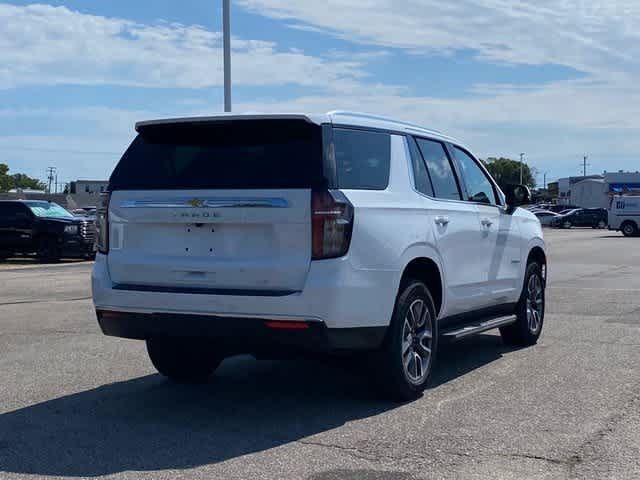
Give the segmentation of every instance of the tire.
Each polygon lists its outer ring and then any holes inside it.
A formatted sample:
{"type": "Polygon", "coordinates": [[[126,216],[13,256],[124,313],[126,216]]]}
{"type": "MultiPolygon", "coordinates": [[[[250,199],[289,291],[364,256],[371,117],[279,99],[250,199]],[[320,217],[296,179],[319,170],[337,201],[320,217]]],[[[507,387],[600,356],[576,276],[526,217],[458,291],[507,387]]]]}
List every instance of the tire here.
{"type": "Polygon", "coordinates": [[[597,228],[602,229],[606,228],[607,225],[605,221],[602,220],[598,222],[597,227],[597,228]]]}
{"type": "Polygon", "coordinates": [[[420,281],[409,280],[402,283],[392,318],[383,347],[377,354],[376,362],[377,366],[378,380],[386,396],[395,401],[409,401],[420,397],[430,379],[437,352],[438,338],[435,304],[427,286],[420,281]]]}
{"type": "Polygon", "coordinates": [[[571,229],[572,227],[572,223],[569,221],[567,221],[562,224],[563,228],[567,229],[571,229]]]}
{"type": "Polygon", "coordinates": [[[622,224],[621,229],[622,232],[625,237],[633,237],[637,235],[638,233],[638,228],[636,224],[631,221],[627,221],[622,224]]]}
{"type": "Polygon", "coordinates": [[[154,338],[146,341],[148,355],[153,365],[160,374],[174,381],[181,383],[203,383],[213,374],[224,358],[214,352],[214,344],[196,339],[174,338],[154,338]]]}
{"type": "Polygon", "coordinates": [[[545,310],[545,294],[544,281],[542,274],[541,266],[535,262],[531,262],[527,266],[523,288],[520,299],[516,308],[516,322],[505,327],[500,327],[500,331],[504,344],[512,346],[520,346],[524,347],[533,345],[537,343],[543,327],[545,310]]]}
{"type": "Polygon", "coordinates": [[[37,256],[40,260],[46,263],[54,263],[59,261],[61,257],[61,252],[57,237],[42,237],[38,243],[38,247],[37,256]]]}

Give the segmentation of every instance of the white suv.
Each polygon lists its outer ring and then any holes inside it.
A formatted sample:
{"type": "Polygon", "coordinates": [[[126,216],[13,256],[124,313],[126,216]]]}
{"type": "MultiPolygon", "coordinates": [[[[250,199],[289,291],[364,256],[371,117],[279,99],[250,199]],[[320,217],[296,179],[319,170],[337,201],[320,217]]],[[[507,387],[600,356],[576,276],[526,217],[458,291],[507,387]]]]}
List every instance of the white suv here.
{"type": "Polygon", "coordinates": [[[517,206],[528,202],[528,188],[517,185],[504,194],[477,159],[460,143],[433,130],[370,115],[332,111],[325,115],[237,115],[138,122],[138,135],[115,169],[98,215],[99,249],[92,277],[93,297],[100,326],[106,335],[146,340],[149,356],[159,372],[178,381],[206,380],[225,357],[246,353],[262,358],[312,352],[338,354],[369,352],[377,380],[396,399],[410,399],[420,394],[429,380],[439,340],[455,340],[499,327],[505,342],[530,346],[538,340],[544,319],[546,260],[541,225],[533,214],[517,206]]]}

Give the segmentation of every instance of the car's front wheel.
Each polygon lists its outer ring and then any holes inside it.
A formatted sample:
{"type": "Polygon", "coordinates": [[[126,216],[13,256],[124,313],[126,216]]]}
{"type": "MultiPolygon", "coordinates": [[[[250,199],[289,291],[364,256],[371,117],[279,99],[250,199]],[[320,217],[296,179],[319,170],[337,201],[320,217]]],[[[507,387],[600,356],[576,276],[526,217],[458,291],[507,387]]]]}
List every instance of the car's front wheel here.
{"type": "Polygon", "coordinates": [[[43,262],[47,263],[51,263],[58,262],[60,259],[62,254],[60,246],[57,237],[52,236],[50,237],[43,237],[39,240],[38,245],[37,257],[43,262]]]}
{"type": "Polygon", "coordinates": [[[527,265],[523,290],[516,309],[517,320],[513,324],[500,328],[500,333],[505,344],[519,346],[528,346],[536,344],[542,331],[545,313],[545,287],[541,264],[536,262],[532,262],[527,265]]]}
{"type": "Polygon", "coordinates": [[[205,382],[213,373],[225,358],[215,351],[215,346],[211,343],[197,339],[183,338],[155,338],[147,340],[147,349],[151,362],[160,374],[178,382],[198,383],[205,382]]]}
{"type": "Polygon", "coordinates": [[[382,350],[378,353],[378,378],[384,391],[393,399],[399,401],[412,400],[420,396],[427,385],[431,374],[437,350],[438,338],[435,304],[427,286],[418,280],[403,281],[389,328],[382,350]]]}

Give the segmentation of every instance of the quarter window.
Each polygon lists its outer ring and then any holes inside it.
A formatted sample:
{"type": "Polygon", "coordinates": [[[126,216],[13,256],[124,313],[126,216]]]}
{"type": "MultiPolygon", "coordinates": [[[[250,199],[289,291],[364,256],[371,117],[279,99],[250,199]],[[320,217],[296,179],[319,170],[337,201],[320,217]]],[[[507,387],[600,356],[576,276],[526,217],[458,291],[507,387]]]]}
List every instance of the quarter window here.
{"type": "Polygon", "coordinates": [[[474,159],[467,153],[458,147],[454,147],[455,156],[461,167],[467,187],[469,197],[467,201],[490,204],[494,205],[497,204],[494,187],[490,180],[474,159]]]}
{"type": "Polygon", "coordinates": [[[333,131],[334,139],[338,186],[344,189],[358,189],[383,190],[387,188],[389,180],[391,145],[390,135],[386,133],[338,128],[333,131]]]}
{"type": "Polygon", "coordinates": [[[418,138],[417,141],[420,151],[425,162],[432,182],[434,193],[437,198],[458,200],[462,199],[455,174],[451,163],[442,143],[435,141],[418,138]]]}

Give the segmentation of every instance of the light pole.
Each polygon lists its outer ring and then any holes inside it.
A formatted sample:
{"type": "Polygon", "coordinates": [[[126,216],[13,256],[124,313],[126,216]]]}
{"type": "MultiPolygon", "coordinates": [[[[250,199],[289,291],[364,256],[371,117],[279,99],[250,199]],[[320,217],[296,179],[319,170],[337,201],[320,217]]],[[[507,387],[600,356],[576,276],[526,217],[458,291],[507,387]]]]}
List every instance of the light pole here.
{"type": "Polygon", "coordinates": [[[232,108],[231,95],[231,60],[230,17],[230,0],[223,0],[223,46],[224,68],[224,112],[231,112],[232,108]]]}
{"type": "Polygon", "coordinates": [[[543,186],[546,191],[547,186],[546,179],[548,171],[545,171],[543,175],[543,186]]]}
{"type": "Polygon", "coordinates": [[[523,184],[523,160],[525,153],[520,153],[520,184],[523,184]]]}

